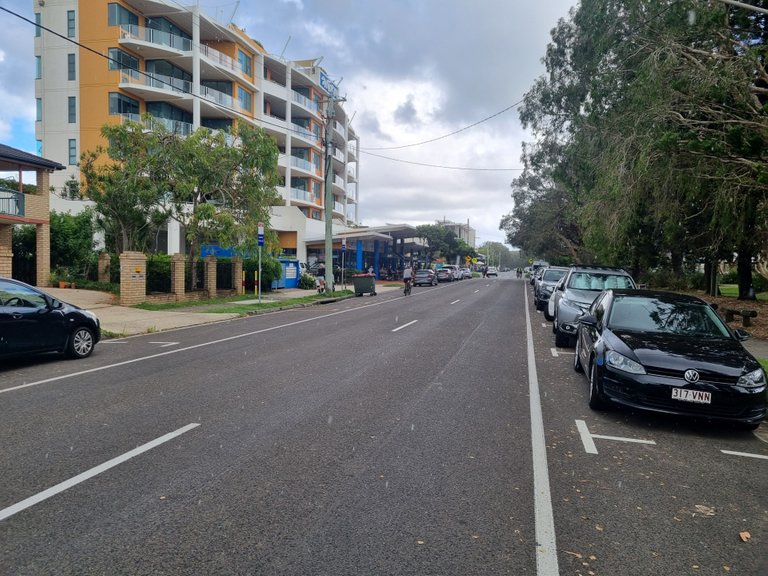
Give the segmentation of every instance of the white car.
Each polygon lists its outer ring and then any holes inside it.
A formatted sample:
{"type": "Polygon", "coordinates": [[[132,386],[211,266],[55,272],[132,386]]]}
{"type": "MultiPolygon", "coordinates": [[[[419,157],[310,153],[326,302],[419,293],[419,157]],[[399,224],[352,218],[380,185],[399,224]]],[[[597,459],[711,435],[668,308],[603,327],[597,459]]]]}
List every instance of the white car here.
{"type": "Polygon", "coordinates": [[[496,267],[491,266],[487,268],[486,275],[487,277],[491,276],[498,277],[498,271],[496,267]]]}

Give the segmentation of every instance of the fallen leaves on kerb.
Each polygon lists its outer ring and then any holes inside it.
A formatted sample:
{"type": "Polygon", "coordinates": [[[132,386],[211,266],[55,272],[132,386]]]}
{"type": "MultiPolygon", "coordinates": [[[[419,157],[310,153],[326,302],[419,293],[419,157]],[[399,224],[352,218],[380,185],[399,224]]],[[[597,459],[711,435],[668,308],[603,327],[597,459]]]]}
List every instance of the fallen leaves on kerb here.
{"type": "Polygon", "coordinates": [[[743,531],[739,533],[739,536],[742,541],[743,542],[747,542],[751,537],[751,533],[747,531],[743,531]]]}

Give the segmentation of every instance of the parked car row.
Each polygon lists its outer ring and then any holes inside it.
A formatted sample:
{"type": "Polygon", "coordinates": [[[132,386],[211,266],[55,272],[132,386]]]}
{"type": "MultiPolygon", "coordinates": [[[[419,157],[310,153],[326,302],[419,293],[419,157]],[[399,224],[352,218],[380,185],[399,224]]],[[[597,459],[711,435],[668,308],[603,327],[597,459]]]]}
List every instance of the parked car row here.
{"type": "Polygon", "coordinates": [[[765,373],[760,364],[740,343],[750,337],[744,330],[732,330],[718,313],[716,307],[695,296],[669,292],[638,289],[632,276],[623,269],[598,266],[572,266],[568,268],[546,267],[534,282],[534,304],[551,322],[557,347],[575,346],[573,369],[585,373],[589,386],[588,401],[591,408],[597,410],[619,405],[634,409],[734,423],[753,430],[765,419],[768,412],[768,390],[765,373]]]}

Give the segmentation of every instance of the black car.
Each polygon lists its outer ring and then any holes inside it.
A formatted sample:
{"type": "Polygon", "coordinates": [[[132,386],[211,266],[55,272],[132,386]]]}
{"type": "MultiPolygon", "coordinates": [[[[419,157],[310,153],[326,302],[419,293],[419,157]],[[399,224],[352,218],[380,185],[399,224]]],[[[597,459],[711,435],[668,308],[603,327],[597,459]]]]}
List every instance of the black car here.
{"type": "Polygon", "coordinates": [[[420,269],[415,272],[413,283],[416,286],[426,285],[431,286],[436,286],[438,282],[437,276],[433,269],[420,269]]]}
{"type": "Polygon", "coordinates": [[[732,331],[709,303],[693,296],[658,291],[610,289],[602,292],[579,322],[574,360],[574,370],[587,372],[589,383],[589,406],[594,409],[604,408],[612,403],[657,412],[739,423],[749,428],[756,428],[766,416],[768,397],[765,374],[759,363],[740,343],[750,336],[742,330],[732,331]]]}
{"type": "Polygon", "coordinates": [[[63,353],[73,358],[84,358],[90,355],[101,336],[99,319],[91,312],[63,302],[36,288],[19,281],[0,277],[0,357],[5,357],[52,352],[63,353]]]}

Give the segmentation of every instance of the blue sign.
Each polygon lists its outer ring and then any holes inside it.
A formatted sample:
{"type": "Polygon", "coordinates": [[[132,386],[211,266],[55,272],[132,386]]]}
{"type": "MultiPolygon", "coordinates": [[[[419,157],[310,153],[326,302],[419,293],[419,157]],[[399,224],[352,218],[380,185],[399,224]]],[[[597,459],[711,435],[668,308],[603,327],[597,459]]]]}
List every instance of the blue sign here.
{"type": "Polygon", "coordinates": [[[261,247],[264,245],[264,236],[263,234],[259,234],[258,237],[258,246],[261,247]]]}
{"type": "Polygon", "coordinates": [[[338,88],[333,82],[325,73],[326,72],[320,71],[320,85],[330,96],[335,97],[338,95],[338,88]]]}

